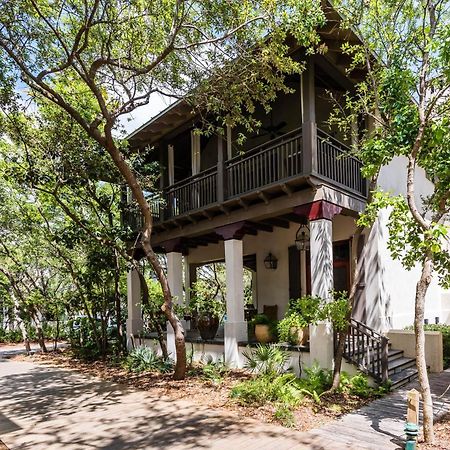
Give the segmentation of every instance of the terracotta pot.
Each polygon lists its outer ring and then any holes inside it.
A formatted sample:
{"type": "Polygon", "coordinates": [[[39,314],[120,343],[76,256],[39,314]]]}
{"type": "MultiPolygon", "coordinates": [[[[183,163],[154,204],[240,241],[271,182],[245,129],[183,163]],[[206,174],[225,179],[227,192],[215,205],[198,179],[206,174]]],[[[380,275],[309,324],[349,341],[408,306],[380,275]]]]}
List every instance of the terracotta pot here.
{"type": "Polygon", "coordinates": [[[203,315],[198,317],[197,321],[197,325],[200,335],[203,340],[213,340],[216,335],[218,330],[219,324],[219,320],[216,316],[208,315],[203,315]]]}
{"type": "Polygon", "coordinates": [[[302,344],[305,345],[309,342],[310,333],[309,330],[309,326],[307,326],[303,328],[303,335],[302,344]]]}
{"type": "Polygon", "coordinates": [[[309,338],[309,326],[301,328],[293,327],[290,330],[290,337],[293,344],[294,345],[304,345],[308,342],[309,338]]]}
{"type": "Polygon", "coordinates": [[[272,341],[272,335],[270,330],[270,326],[266,324],[256,324],[255,327],[255,337],[258,342],[263,343],[268,343],[272,341]]]}

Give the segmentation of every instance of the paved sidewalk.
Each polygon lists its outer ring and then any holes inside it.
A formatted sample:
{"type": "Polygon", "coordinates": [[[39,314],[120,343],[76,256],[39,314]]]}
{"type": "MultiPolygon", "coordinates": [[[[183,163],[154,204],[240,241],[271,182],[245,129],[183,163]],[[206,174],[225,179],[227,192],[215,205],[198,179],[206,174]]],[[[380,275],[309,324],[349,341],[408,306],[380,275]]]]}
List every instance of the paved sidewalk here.
{"type": "MultiPolygon", "coordinates": [[[[6,358],[14,356],[21,354],[26,354],[26,350],[22,342],[17,344],[0,344],[0,358],[6,358]]],[[[32,342],[34,343],[30,343],[31,354],[36,353],[42,351],[38,343],[32,342]]],[[[46,341],[46,345],[48,350],[53,350],[53,345],[54,345],[53,341],[46,341]]],[[[58,342],[57,347],[62,348],[69,346],[66,342],[58,342]]]]}
{"type": "Polygon", "coordinates": [[[147,392],[81,375],[75,372],[26,362],[0,360],[0,439],[12,450],[25,449],[42,450],[109,449],[224,449],[248,450],[312,448],[303,440],[304,434],[288,430],[279,426],[264,424],[230,414],[210,410],[186,401],[153,397],[147,392]]]}
{"type": "MultiPolygon", "coordinates": [[[[154,397],[148,392],[82,375],[72,371],[24,362],[0,359],[0,438],[11,450],[28,449],[39,450],[118,449],[156,449],[273,450],[302,449],[306,450],[353,449],[390,450],[404,448],[399,446],[404,421],[405,403],[405,392],[399,391],[335,422],[308,433],[295,432],[279,426],[262,423],[228,413],[194,405],[188,401],[154,397]]],[[[439,376],[432,376],[432,385],[438,394],[442,393],[445,384],[450,381],[450,370],[439,376]]],[[[442,414],[448,404],[439,409],[442,414]]]]}

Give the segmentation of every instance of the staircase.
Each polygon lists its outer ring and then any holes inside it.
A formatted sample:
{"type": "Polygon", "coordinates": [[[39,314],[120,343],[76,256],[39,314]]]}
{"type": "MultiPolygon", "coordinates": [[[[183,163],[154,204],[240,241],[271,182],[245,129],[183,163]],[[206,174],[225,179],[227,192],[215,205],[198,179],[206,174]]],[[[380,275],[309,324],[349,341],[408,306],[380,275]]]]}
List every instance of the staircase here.
{"type": "Polygon", "coordinates": [[[390,381],[392,390],[398,388],[416,378],[417,374],[415,359],[404,357],[404,351],[392,348],[387,338],[364,324],[351,318],[349,326],[349,331],[345,341],[344,357],[347,361],[357,366],[359,370],[371,376],[379,383],[384,383],[390,381]]]}

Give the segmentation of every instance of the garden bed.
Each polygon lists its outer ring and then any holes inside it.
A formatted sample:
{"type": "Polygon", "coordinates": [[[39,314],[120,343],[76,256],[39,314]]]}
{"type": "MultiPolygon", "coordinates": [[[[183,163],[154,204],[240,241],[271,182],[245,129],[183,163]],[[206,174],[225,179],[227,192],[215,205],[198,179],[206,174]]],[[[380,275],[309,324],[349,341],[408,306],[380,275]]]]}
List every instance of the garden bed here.
{"type": "MultiPolygon", "coordinates": [[[[236,413],[240,416],[250,417],[266,422],[278,422],[274,415],[276,409],[271,403],[259,406],[245,406],[229,396],[231,389],[243,381],[252,379],[252,375],[243,370],[229,370],[224,376],[206,375],[199,369],[190,370],[185,380],[174,381],[170,373],[149,372],[133,373],[123,367],[121,363],[110,360],[105,361],[85,362],[75,358],[68,350],[30,356],[20,356],[14,357],[26,360],[31,359],[35,362],[52,365],[78,371],[86,375],[93,376],[106,380],[131,386],[148,391],[157,396],[163,396],[175,399],[187,399],[197,404],[213,408],[225,409],[236,413]]],[[[291,424],[293,428],[302,431],[306,431],[320,426],[370,402],[371,398],[362,399],[356,396],[345,394],[323,395],[319,404],[305,396],[300,405],[295,408],[294,413],[295,422],[291,424]]]]}

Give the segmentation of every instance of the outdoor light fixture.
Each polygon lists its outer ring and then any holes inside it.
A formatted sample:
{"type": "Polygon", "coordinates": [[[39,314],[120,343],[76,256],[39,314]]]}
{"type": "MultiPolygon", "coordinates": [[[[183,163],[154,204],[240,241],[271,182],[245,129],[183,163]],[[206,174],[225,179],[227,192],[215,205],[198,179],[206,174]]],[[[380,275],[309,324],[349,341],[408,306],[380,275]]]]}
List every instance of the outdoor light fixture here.
{"type": "Polygon", "coordinates": [[[303,250],[307,250],[309,249],[310,237],[310,231],[307,225],[303,224],[299,227],[299,228],[296,234],[295,243],[296,246],[298,250],[302,251],[303,250]]]}
{"type": "Polygon", "coordinates": [[[277,265],[278,261],[277,258],[270,253],[269,253],[265,259],[264,260],[265,267],[268,269],[273,269],[274,271],[277,267],[277,265]]]}

